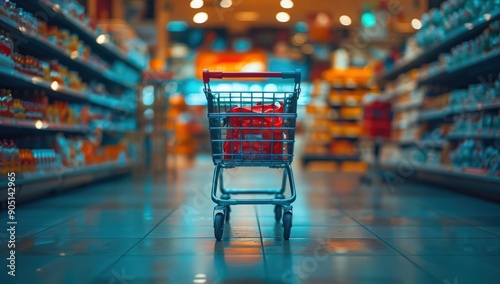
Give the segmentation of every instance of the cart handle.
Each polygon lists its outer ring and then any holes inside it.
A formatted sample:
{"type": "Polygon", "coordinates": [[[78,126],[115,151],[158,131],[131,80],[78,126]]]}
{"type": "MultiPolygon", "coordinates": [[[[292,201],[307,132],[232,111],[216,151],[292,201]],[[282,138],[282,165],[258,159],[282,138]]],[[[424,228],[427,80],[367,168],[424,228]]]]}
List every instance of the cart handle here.
{"type": "Polygon", "coordinates": [[[300,84],[301,76],[301,71],[302,70],[298,69],[294,71],[278,72],[230,72],[214,71],[210,71],[204,68],[203,73],[203,80],[205,84],[209,83],[211,78],[217,79],[230,78],[271,78],[271,77],[287,79],[295,79],[295,84],[300,84]]]}

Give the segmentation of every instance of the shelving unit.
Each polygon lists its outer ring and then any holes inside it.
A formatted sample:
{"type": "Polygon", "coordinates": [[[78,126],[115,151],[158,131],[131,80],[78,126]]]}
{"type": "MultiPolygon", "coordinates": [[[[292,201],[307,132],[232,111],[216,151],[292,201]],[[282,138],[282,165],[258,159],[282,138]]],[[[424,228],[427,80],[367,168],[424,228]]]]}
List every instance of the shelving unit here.
{"type": "MultiPolygon", "coordinates": [[[[366,170],[366,165],[361,159],[358,144],[361,135],[362,105],[362,99],[365,94],[373,90],[373,88],[367,85],[368,79],[371,75],[371,70],[360,68],[353,68],[346,70],[339,70],[331,69],[324,72],[323,77],[329,87],[328,93],[319,98],[317,103],[320,114],[311,112],[309,113],[316,115],[309,127],[309,138],[306,144],[306,150],[302,157],[302,162],[304,167],[313,162],[328,162],[335,163],[341,171],[353,171],[362,172],[366,170]]],[[[314,106],[314,103],[308,107],[314,106]]]]}
{"type": "Polygon", "coordinates": [[[50,22],[54,24],[65,28],[76,34],[87,44],[94,50],[104,57],[110,58],[112,60],[116,60],[121,61],[140,72],[144,69],[144,66],[128,58],[117,46],[110,42],[103,44],[98,43],[97,39],[100,35],[95,33],[86,26],[67,13],[56,4],[54,4],[46,0],[29,0],[20,2],[24,9],[33,13],[42,12],[46,12],[47,15],[50,22]]]}
{"type": "MultiPolygon", "coordinates": [[[[393,69],[378,76],[377,80],[380,85],[384,85],[390,81],[398,79],[399,82],[410,81],[391,91],[389,95],[397,97],[406,92],[406,86],[414,85],[415,89],[411,94],[418,91],[424,94],[424,99],[427,110],[417,103],[399,104],[394,108],[396,113],[420,109],[420,114],[411,116],[414,120],[407,120],[402,123],[393,123],[393,129],[411,129],[410,133],[415,133],[420,136],[433,130],[440,130],[440,138],[433,140],[415,137],[413,139],[397,140],[387,144],[396,144],[401,156],[399,160],[408,161],[407,156],[425,148],[428,161],[420,165],[414,165],[415,171],[409,178],[432,183],[470,193],[500,200],[500,172],[486,169],[459,169],[450,165],[456,162],[449,153],[467,139],[474,139],[478,143],[483,143],[484,147],[495,147],[500,139],[500,131],[492,129],[484,130],[475,129],[477,124],[468,126],[468,131],[459,131],[465,126],[460,126],[459,122],[472,117],[483,117],[486,113],[493,116],[499,114],[500,104],[500,98],[481,98],[483,93],[478,93],[473,89],[467,89],[472,84],[476,85],[480,84],[490,92],[498,93],[498,88],[490,79],[497,80],[500,72],[500,50],[495,49],[459,63],[454,62],[419,77],[415,77],[415,72],[408,72],[426,64],[436,62],[440,54],[448,52],[454,47],[466,41],[474,39],[493,23],[500,20],[500,10],[498,9],[480,17],[472,22],[456,29],[447,36],[445,40],[430,47],[414,59],[401,64],[396,65],[393,69]],[[463,94],[469,97],[464,98],[461,105],[456,104],[460,97],[451,94],[463,94]],[[435,157],[440,157],[437,165],[435,157]],[[402,75],[406,77],[397,78],[402,75]]],[[[394,174],[398,175],[398,160],[381,161],[384,168],[394,174]]]]}
{"type": "MultiPolygon", "coordinates": [[[[134,162],[121,163],[117,162],[98,165],[92,165],[79,168],[63,168],[50,171],[40,171],[29,173],[16,174],[16,200],[18,203],[28,201],[34,199],[52,192],[57,192],[71,188],[99,181],[104,179],[126,174],[130,172],[134,166],[134,162]]],[[[6,192],[8,188],[8,184],[4,179],[0,184],[0,203],[6,202],[8,196],[6,192]]]]}
{"type": "Polygon", "coordinates": [[[377,77],[377,81],[381,86],[388,81],[394,80],[400,75],[425,64],[436,60],[441,53],[449,51],[453,47],[465,41],[473,38],[478,35],[489,25],[500,18],[500,10],[495,10],[488,14],[486,14],[468,25],[461,26],[450,33],[448,35],[442,42],[439,42],[432,46],[427,48],[420,54],[414,58],[405,62],[398,63],[390,70],[377,77]]]}
{"type": "Polygon", "coordinates": [[[72,58],[71,55],[59,47],[36,35],[25,32],[15,23],[11,20],[0,15],[0,28],[4,29],[9,32],[12,36],[16,38],[18,46],[20,49],[28,51],[35,56],[56,58],[62,64],[66,66],[71,70],[78,71],[80,75],[86,80],[95,79],[102,81],[104,83],[124,88],[131,88],[135,86],[128,82],[122,81],[120,77],[115,77],[85,62],[78,58],[72,58]]]}
{"type": "MultiPolygon", "coordinates": [[[[73,89],[37,76],[28,75],[0,65],[0,89],[26,90],[28,94],[32,91],[43,91],[50,100],[99,107],[94,109],[113,116],[126,116],[135,118],[137,109],[135,91],[144,67],[141,63],[132,59],[113,43],[105,43],[97,39],[102,35],[93,32],[87,25],[68,13],[61,7],[46,0],[13,1],[26,11],[39,16],[47,16],[48,24],[67,30],[73,35],[77,35],[80,41],[91,49],[91,53],[110,65],[119,62],[123,68],[118,71],[105,70],[97,64],[81,59],[39,35],[28,31],[9,18],[0,14],[0,29],[6,31],[15,44],[15,50],[24,55],[29,55],[44,60],[55,60],[80,76],[83,82],[89,83],[93,81],[100,83],[104,86],[108,95],[95,94],[90,88],[79,90],[73,89]],[[133,94],[134,101],[125,100],[121,97],[124,93],[133,94]],[[127,72],[137,77],[137,82],[125,76],[117,75],[127,72]]],[[[93,159],[84,166],[74,167],[63,166],[55,167],[39,166],[37,170],[29,172],[16,172],[16,201],[21,202],[49,193],[93,182],[118,175],[129,173],[136,164],[134,157],[125,159],[121,154],[118,159],[111,158],[93,159]]],[[[84,137],[95,132],[94,127],[77,124],[51,123],[42,120],[22,119],[0,116],[0,131],[2,138],[25,137],[48,137],[49,141],[59,132],[72,137],[84,137]]],[[[97,121],[90,121],[88,125],[99,125],[106,135],[116,133],[120,134],[136,130],[125,128],[130,123],[108,123],[99,117],[97,121]]],[[[6,180],[0,180],[0,192],[7,190],[6,180]]],[[[8,194],[2,194],[1,203],[5,202],[8,194]]]]}

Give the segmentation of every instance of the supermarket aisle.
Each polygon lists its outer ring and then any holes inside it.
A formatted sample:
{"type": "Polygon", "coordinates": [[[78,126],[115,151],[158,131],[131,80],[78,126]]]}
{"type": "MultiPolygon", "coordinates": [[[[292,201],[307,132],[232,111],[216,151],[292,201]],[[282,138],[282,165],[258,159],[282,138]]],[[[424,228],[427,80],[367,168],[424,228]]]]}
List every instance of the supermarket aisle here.
{"type": "MultiPolygon", "coordinates": [[[[23,206],[16,211],[18,220],[16,265],[17,283],[296,283],[489,283],[497,278],[500,267],[500,205],[438,189],[412,185],[406,182],[391,193],[383,185],[361,186],[353,176],[310,172],[306,174],[296,171],[296,178],[299,197],[295,205],[292,238],[289,242],[282,241],[282,228],[275,224],[271,206],[233,207],[231,223],[225,229],[225,236],[223,242],[214,242],[212,223],[212,203],[207,196],[212,168],[208,158],[202,158],[195,168],[183,172],[175,184],[167,185],[165,180],[136,180],[129,178],[103,183],[23,206]]],[[[242,171],[233,171],[227,180],[231,184],[259,185],[272,183],[271,172],[267,170],[248,175],[242,171]]],[[[2,256],[6,255],[6,212],[1,212],[2,256]]],[[[0,283],[13,283],[5,275],[5,265],[3,265],[0,283]]]]}

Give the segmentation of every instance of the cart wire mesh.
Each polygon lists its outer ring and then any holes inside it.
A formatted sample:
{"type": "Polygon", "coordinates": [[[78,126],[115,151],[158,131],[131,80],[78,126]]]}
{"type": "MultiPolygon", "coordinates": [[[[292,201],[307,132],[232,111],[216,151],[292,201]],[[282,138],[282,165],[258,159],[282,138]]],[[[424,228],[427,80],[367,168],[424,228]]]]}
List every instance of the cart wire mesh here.
{"type": "Polygon", "coordinates": [[[210,139],[212,150],[212,157],[214,164],[220,164],[225,167],[252,166],[283,167],[292,162],[293,158],[297,113],[297,102],[300,91],[300,83],[296,83],[293,91],[273,92],[259,91],[255,92],[249,91],[211,91],[210,86],[207,82],[204,89],[207,99],[210,139]]]}

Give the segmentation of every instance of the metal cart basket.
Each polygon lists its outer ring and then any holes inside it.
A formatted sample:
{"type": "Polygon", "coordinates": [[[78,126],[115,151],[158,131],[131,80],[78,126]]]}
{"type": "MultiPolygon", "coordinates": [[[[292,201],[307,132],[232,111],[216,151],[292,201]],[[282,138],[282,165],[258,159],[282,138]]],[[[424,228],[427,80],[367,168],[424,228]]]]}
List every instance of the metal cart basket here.
{"type": "Polygon", "coordinates": [[[296,200],[296,194],[291,164],[293,159],[293,155],[297,113],[297,102],[300,92],[300,84],[301,74],[300,70],[289,72],[216,72],[203,70],[204,90],[207,100],[209,127],[213,161],[215,166],[212,184],[211,195],[212,200],[217,204],[214,208],[214,232],[216,240],[221,240],[223,233],[224,223],[229,221],[230,205],[239,205],[268,204],[275,205],[274,210],[276,222],[282,220],[285,241],[289,239],[292,225],[292,203],[296,200]],[[257,190],[229,189],[224,187],[223,176],[223,170],[237,167],[260,167],[283,168],[281,188],[257,190]],[[272,78],[293,79],[293,90],[287,91],[213,91],[210,87],[210,79],[223,79],[226,78],[238,79],[249,78],[272,78]],[[231,194],[265,194],[274,195],[274,198],[262,199],[232,199],[231,194]],[[287,187],[287,180],[290,188],[290,196],[286,198],[284,194],[287,187]],[[221,197],[216,196],[218,187],[221,192],[221,197]]]}

